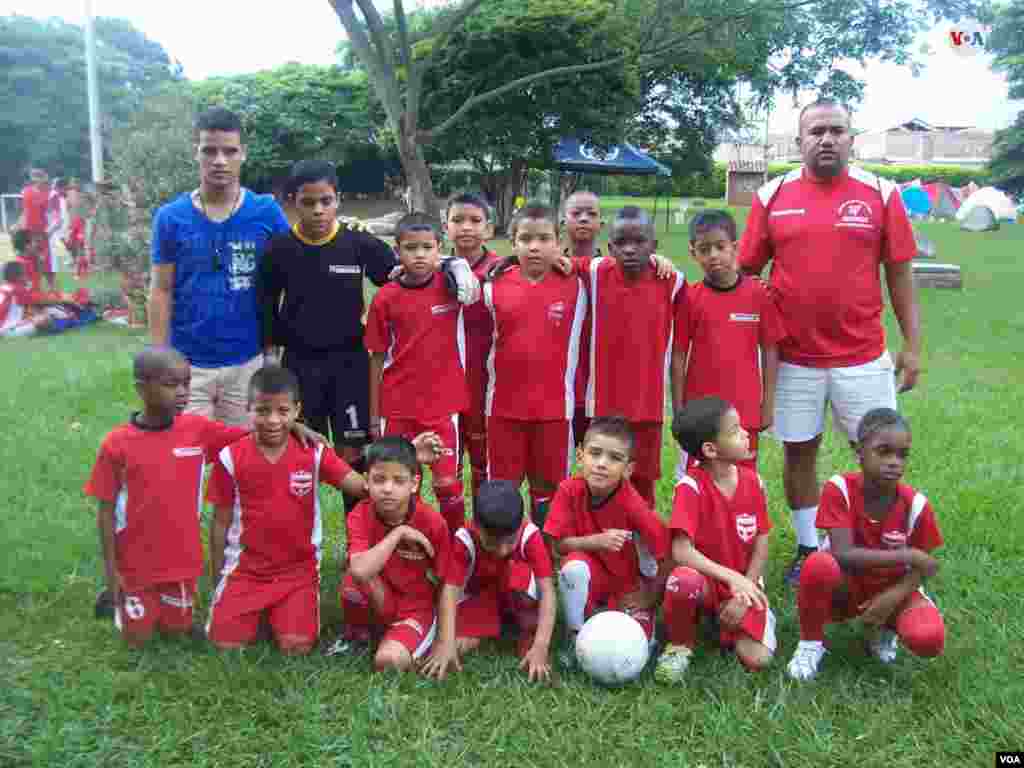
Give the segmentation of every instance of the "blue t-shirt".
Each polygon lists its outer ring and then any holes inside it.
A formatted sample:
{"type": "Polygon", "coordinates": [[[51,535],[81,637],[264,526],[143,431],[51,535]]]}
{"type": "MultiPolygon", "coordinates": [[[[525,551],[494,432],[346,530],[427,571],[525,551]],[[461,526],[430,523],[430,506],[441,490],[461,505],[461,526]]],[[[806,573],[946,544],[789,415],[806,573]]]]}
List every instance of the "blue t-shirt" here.
{"type": "Polygon", "coordinates": [[[262,317],[257,300],[256,282],[265,245],[274,234],[290,230],[287,220],[275,199],[245,190],[242,206],[224,222],[211,222],[193,204],[190,193],[185,193],[159,209],[153,223],[152,264],[174,264],[175,272],[170,327],[170,344],[198,367],[215,368],[241,364],[262,351],[262,317]]]}

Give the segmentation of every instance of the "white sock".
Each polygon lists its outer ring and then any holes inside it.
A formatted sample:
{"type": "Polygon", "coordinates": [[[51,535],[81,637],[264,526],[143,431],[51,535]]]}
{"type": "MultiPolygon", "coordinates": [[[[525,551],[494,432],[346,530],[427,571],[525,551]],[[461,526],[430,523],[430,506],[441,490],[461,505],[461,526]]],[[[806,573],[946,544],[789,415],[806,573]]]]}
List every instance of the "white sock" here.
{"type": "Polygon", "coordinates": [[[578,632],[584,623],[585,609],[589,594],[591,576],[589,566],[584,561],[574,560],[567,563],[561,568],[558,587],[567,627],[571,632],[578,632]]]}
{"type": "Polygon", "coordinates": [[[799,546],[818,549],[818,538],[816,524],[817,506],[813,506],[800,509],[792,510],[791,515],[793,525],[799,546]]]}

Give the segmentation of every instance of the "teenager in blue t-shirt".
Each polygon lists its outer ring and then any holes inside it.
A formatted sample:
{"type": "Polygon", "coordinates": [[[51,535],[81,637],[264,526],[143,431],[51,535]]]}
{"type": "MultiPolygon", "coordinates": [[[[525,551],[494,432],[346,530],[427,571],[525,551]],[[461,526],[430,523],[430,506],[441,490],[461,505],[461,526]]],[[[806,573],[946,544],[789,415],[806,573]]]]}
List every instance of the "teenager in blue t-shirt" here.
{"type": "Polygon", "coordinates": [[[152,249],[153,283],[149,307],[149,325],[153,344],[170,344],[192,363],[192,383],[188,411],[236,425],[247,423],[246,402],[249,377],[263,363],[262,315],[258,305],[256,283],[264,247],[273,234],[290,231],[287,220],[274,198],[255,194],[240,186],[239,173],[246,156],[240,117],[223,108],[211,108],[200,115],[196,124],[200,187],[159,208],[154,220],[152,249]]]}

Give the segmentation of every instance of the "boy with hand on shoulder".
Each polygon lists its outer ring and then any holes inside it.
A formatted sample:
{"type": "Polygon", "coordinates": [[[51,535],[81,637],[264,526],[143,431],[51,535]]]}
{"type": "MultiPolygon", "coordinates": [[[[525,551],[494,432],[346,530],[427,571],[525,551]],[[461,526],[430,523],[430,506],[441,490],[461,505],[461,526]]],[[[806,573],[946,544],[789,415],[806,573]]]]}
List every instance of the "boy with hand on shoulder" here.
{"type": "MultiPolygon", "coordinates": [[[[44,314],[32,314],[34,308],[48,301],[49,297],[32,290],[28,278],[28,270],[24,262],[20,258],[3,265],[0,287],[0,338],[10,338],[34,335],[47,325],[49,318],[44,314]]],[[[16,254],[22,254],[30,245],[30,235],[24,230],[16,230],[12,236],[12,244],[16,254]]]]}
{"type": "Polygon", "coordinates": [[[661,453],[666,396],[666,372],[669,378],[673,412],[681,405],[686,349],[677,342],[685,325],[688,300],[684,276],[673,268],[670,279],[660,279],[651,260],[657,247],[653,219],[641,209],[628,205],[617,213],[611,225],[609,248],[612,258],[595,258],[583,274],[589,294],[591,323],[588,385],[586,391],[586,413],[589,418],[619,415],[628,419],[633,434],[632,471],[630,481],[652,510],[655,505],[655,485],[661,474],[661,453]]]}
{"type": "Polygon", "coordinates": [[[555,540],[555,550],[562,558],[558,586],[569,636],[567,663],[576,658],[571,651],[575,637],[588,617],[601,605],[628,613],[642,625],[650,641],[654,636],[656,608],[661,597],[668,571],[668,535],[663,523],[629,482],[633,471],[633,436],[628,422],[619,416],[594,418],[577,453],[580,475],[564,481],[555,495],[543,533],[555,540]]]}
{"type": "MultiPolygon", "coordinates": [[[[261,264],[257,287],[263,314],[265,346],[285,347],[281,363],[295,373],[301,383],[303,420],[318,432],[333,435],[335,449],[348,464],[359,470],[360,450],[369,438],[369,358],[363,342],[364,277],[380,288],[398,263],[392,248],[380,239],[338,220],[338,178],[334,166],[327,161],[305,160],[294,164],[285,190],[293,201],[299,219],[289,232],[277,234],[268,243],[261,264]]],[[[345,495],[345,508],[349,512],[360,499],[345,495]]]]}
{"type": "Polygon", "coordinates": [[[518,484],[529,478],[533,523],[543,527],[552,493],[569,472],[573,445],[571,422],[576,405],[574,385],[587,300],[578,276],[560,274],[551,269],[559,257],[557,220],[554,211],[544,204],[527,202],[518,213],[511,230],[518,263],[484,285],[484,302],[490,313],[494,329],[493,341],[488,360],[489,381],[486,399],[489,479],[510,480],[518,484]]]}
{"type": "Polygon", "coordinates": [[[823,487],[816,525],[829,533],[829,548],[809,555],[801,571],[797,604],[800,618],[800,642],[786,670],[796,680],[814,679],[825,654],[824,629],[827,624],[858,617],[866,624],[868,652],[886,665],[895,661],[900,641],[916,656],[928,658],[942,654],[946,632],[941,614],[922,588],[924,581],[937,573],[940,563],[931,553],[944,543],[929,500],[914,488],[901,482],[911,448],[910,424],[896,411],[885,407],[869,411],[857,427],[857,453],[862,472],[833,476],[823,487]]]}
{"type": "MultiPolygon", "coordinates": [[[[764,282],[741,274],[738,268],[736,223],[727,211],[708,209],[697,214],[689,224],[690,255],[701,267],[705,276],[703,281],[689,286],[687,305],[677,342],[687,357],[682,376],[682,403],[709,396],[718,396],[734,405],[750,441],[751,457],[742,464],[756,472],[758,435],[772,425],[779,359],[778,344],[787,336],[781,316],[764,282]]],[[[677,479],[683,475],[694,457],[681,455],[677,470],[677,479]]]]}
{"type": "Polygon", "coordinates": [[[376,636],[382,637],[373,660],[377,671],[388,669],[407,670],[429,650],[436,634],[435,581],[442,575],[449,556],[449,533],[444,520],[436,511],[419,499],[420,466],[414,445],[401,436],[385,436],[366,448],[368,500],[361,502],[348,519],[348,570],[341,585],[341,601],[345,624],[341,638],[331,650],[332,654],[358,651],[376,636]]]}
{"type": "Polygon", "coordinates": [[[500,636],[503,616],[510,616],[519,626],[518,655],[530,681],[550,679],[548,653],[555,621],[556,601],[551,560],[540,530],[524,515],[522,499],[517,483],[497,480],[483,482],[474,500],[474,522],[456,531],[439,601],[438,615],[439,625],[438,639],[423,667],[424,675],[442,680],[451,667],[461,671],[460,656],[477,648],[482,638],[500,636]]]}
{"type": "Polygon", "coordinates": [[[278,646],[285,654],[306,654],[313,649],[319,634],[319,600],[322,520],[318,494],[319,483],[327,483],[353,496],[365,495],[365,481],[327,446],[304,448],[290,435],[300,411],[298,378],[288,369],[271,363],[254,373],[249,384],[249,410],[254,426],[253,434],[221,450],[210,479],[207,498],[216,507],[210,530],[211,571],[217,585],[212,599],[207,631],[210,640],[220,649],[238,648],[256,641],[261,619],[266,616],[278,646]]]}
{"type": "MultiPolygon", "coordinates": [[[[486,363],[492,340],[493,328],[489,313],[483,302],[477,301],[464,309],[465,333],[465,368],[470,407],[460,415],[460,438],[469,456],[471,471],[471,497],[475,494],[486,477],[487,457],[485,398],[487,386],[487,370],[486,363]]],[[[476,278],[482,283],[488,273],[501,259],[496,253],[487,249],[485,242],[490,228],[489,207],[483,199],[473,194],[466,193],[453,197],[449,203],[446,218],[448,239],[453,245],[453,256],[468,264],[476,278]]]]}
{"type": "Polygon", "coordinates": [[[719,397],[706,397],[688,404],[674,416],[673,434],[684,450],[700,459],[677,484],[671,521],[672,557],[677,565],[668,578],[663,606],[668,642],[657,664],[655,678],[664,683],[682,682],[696,644],[698,620],[702,612],[717,616],[722,648],[733,648],[746,669],[758,670],[770,664],[776,647],[775,620],[762,586],[772,524],[767,512],[767,500],[760,476],[741,463],[750,458],[749,437],[735,408],[719,397]]]}
{"type": "MultiPolygon", "coordinates": [[[[126,641],[135,647],[144,643],[158,630],[169,633],[186,633],[192,629],[192,611],[196,582],[203,566],[200,520],[202,483],[205,464],[223,448],[247,435],[247,429],[228,426],[201,416],[181,413],[187,404],[191,374],[190,364],[171,347],[149,346],[136,355],[133,364],[135,386],[144,408],[131,416],[129,423],[115,428],[105,437],[84,492],[99,501],[97,521],[105,567],[107,590],[99,596],[96,606],[97,618],[112,614],[126,641]]],[[[297,426],[302,440],[317,435],[297,426]]]]}
{"type": "Polygon", "coordinates": [[[433,486],[442,514],[452,532],[465,523],[465,504],[459,468],[460,461],[459,416],[470,404],[465,372],[465,328],[462,307],[453,295],[445,274],[439,271],[440,238],[436,223],[424,214],[413,213],[401,218],[396,227],[396,245],[403,272],[396,281],[383,287],[374,297],[367,320],[365,343],[371,354],[369,378],[370,430],[372,437],[400,435],[408,439],[425,430],[438,434],[444,446],[444,453],[432,468],[433,486]]]}

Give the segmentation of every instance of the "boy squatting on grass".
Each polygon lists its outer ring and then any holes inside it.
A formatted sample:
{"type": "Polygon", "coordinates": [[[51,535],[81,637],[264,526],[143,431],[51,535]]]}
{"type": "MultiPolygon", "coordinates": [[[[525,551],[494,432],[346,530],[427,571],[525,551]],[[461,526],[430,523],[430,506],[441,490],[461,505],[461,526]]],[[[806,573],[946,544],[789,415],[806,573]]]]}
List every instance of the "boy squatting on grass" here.
{"type": "Polygon", "coordinates": [[[434,221],[422,214],[413,213],[401,218],[396,227],[396,245],[403,272],[395,281],[381,288],[370,305],[364,343],[371,354],[369,380],[370,431],[373,436],[403,435],[408,438],[426,429],[438,433],[446,450],[432,468],[434,490],[449,530],[453,533],[465,523],[464,493],[459,468],[461,455],[459,417],[470,405],[465,373],[463,308],[453,295],[446,276],[440,272],[439,234],[434,221]]]}
{"type": "Polygon", "coordinates": [[[558,584],[568,634],[567,649],[562,661],[571,667],[576,658],[572,650],[575,637],[588,617],[601,606],[629,613],[643,628],[649,639],[654,637],[656,607],[661,598],[669,568],[667,532],[662,522],[630,483],[633,468],[633,434],[627,421],[620,417],[600,417],[592,420],[577,456],[580,474],[561,483],[552,502],[550,515],[545,523],[544,534],[554,540],[555,551],[563,557],[558,584]]]}
{"type": "MultiPolygon", "coordinates": [[[[188,401],[190,366],[181,354],[169,347],[151,346],[140,351],[133,360],[134,385],[144,406],[123,425],[115,428],[104,439],[84,492],[99,500],[97,523],[105,566],[107,590],[97,601],[97,615],[103,615],[111,604],[116,623],[129,645],[141,645],[157,630],[172,633],[190,632],[196,581],[203,567],[200,525],[202,480],[205,463],[224,447],[247,435],[247,429],[231,427],[201,416],[182,413],[188,401]]],[[[296,424],[293,431],[302,439],[322,437],[296,424]]]]}
{"type": "Polygon", "coordinates": [[[749,437],[734,406],[717,397],[706,397],[688,404],[674,416],[673,435],[686,453],[699,457],[699,462],[677,483],[670,527],[672,534],[672,556],[677,564],[667,580],[663,605],[668,643],[654,671],[658,681],[672,683],[682,681],[696,644],[698,619],[703,611],[717,617],[722,648],[733,648],[746,669],[757,670],[769,665],[776,647],[775,619],[761,585],[769,547],[768,536],[772,527],[762,481],[756,473],[739,463],[750,459],[749,437]]]}
{"type": "Polygon", "coordinates": [[[439,633],[432,651],[422,670],[427,677],[443,679],[450,668],[461,670],[460,656],[477,648],[482,638],[500,636],[503,618],[510,618],[519,628],[518,655],[530,681],[548,679],[551,673],[548,656],[556,612],[556,597],[550,556],[541,531],[525,516],[518,485],[510,481],[493,480],[482,483],[475,498],[473,523],[460,528],[453,537],[450,557],[444,574],[438,609],[439,633]]]}
{"type": "Polygon", "coordinates": [[[861,472],[833,476],[824,486],[815,524],[829,533],[829,547],[810,555],[801,569],[798,598],[801,640],[786,670],[793,679],[806,680],[816,676],[825,653],[824,625],[859,617],[868,628],[867,646],[870,653],[885,664],[895,661],[900,640],[915,656],[938,657],[944,649],[945,629],[941,614],[923,589],[923,582],[937,572],[940,564],[930,553],[944,544],[929,500],[921,493],[901,482],[911,448],[910,424],[893,409],[879,408],[867,412],[858,425],[856,446],[861,472]]]}

